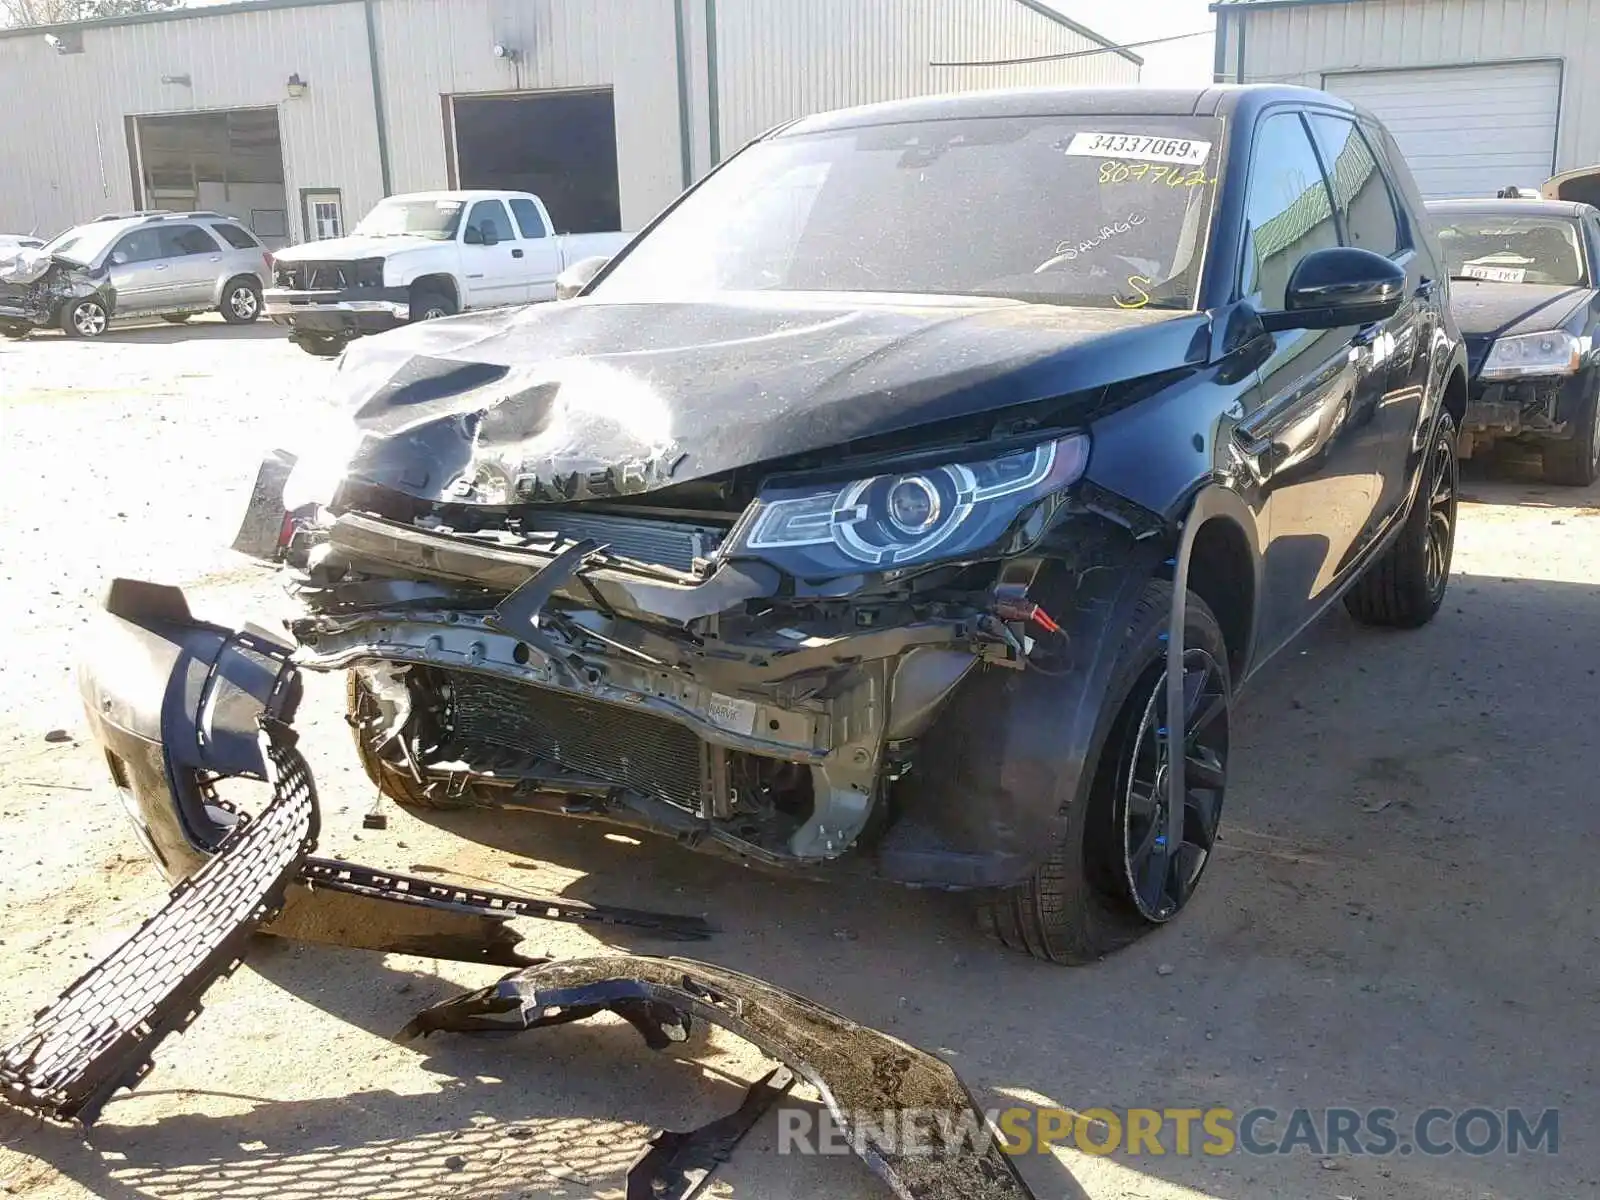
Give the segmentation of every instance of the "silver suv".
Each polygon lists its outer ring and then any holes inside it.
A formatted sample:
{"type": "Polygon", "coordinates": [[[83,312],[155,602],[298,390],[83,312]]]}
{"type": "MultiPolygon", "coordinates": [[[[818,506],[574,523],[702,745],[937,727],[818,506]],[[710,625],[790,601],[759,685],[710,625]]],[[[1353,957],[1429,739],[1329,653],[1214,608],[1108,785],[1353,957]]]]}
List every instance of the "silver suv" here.
{"type": "Polygon", "coordinates": [[[199,312],[218,311],[231,324],[255,322],[262,309],[262,288],[270,276],[272,257],[257,239],[234,218],[215,212],[172,212],[159,210],[104,216],[59,235],[40,250],[65,271],[80,275],[95,286],[74,288],[32,325],[56,324],[70,336],[92,338],[103,333],[113,318],[157,317],[178,323],[199,312]]]}

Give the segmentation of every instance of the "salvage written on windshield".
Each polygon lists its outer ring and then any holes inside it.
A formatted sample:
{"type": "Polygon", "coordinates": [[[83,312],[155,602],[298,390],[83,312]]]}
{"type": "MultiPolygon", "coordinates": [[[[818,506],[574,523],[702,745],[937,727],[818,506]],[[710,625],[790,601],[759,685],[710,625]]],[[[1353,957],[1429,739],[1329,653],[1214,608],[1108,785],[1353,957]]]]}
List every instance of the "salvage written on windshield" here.
{"type": "Polygon", "coordinates": [[[1074,135],[1065,152],[1070,155],[1117,158],[1196,165],[1204,164],[1212,145],[1209,141],[1153,136],[1092,132],[1081,132],[1074,135]]]}

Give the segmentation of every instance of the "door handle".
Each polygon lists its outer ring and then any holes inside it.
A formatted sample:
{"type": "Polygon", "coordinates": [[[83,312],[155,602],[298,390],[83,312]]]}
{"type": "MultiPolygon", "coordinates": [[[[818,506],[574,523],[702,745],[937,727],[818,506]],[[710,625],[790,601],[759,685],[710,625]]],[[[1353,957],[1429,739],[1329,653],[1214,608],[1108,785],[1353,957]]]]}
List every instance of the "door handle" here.
{"type": "Polygon", "coordinates": [[[218,255],[214,255],[210,257],[209,261],[213,263],[219,263],[223,260],[220,254],[218,255]]]}
{"type": "Polygon", "coordinates": [[[513,258],[520,259],[524,257],[524,252],[519,248],[515,248],[511,253],[513,258]]]}
{"type": "Polygon", "coordinates": [[[166,271],[168,268],[168,264],[162,263],[158,263],[153,266],[153,271],[166,271]]]}

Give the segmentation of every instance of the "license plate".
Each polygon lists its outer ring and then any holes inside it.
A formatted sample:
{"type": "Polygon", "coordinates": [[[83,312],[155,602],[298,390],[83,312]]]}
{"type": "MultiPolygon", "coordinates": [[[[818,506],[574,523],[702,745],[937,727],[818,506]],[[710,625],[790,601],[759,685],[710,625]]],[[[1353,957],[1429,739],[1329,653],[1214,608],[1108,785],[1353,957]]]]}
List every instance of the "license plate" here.
{"type": "Polygon", "coordinates": [[[712,723],[730,732],[746,735],[753,734],[758,710],[756,703],[720,694],[713,693],[707,715],[712,723]]]}
{"type": "Polygon", "coordinates": [[[1524,282],[1527,268],[1519,267],[1467,264],[1462,269],[1462,273],[1470,278],[1485,281],[1516,283],[1524,282]]]}

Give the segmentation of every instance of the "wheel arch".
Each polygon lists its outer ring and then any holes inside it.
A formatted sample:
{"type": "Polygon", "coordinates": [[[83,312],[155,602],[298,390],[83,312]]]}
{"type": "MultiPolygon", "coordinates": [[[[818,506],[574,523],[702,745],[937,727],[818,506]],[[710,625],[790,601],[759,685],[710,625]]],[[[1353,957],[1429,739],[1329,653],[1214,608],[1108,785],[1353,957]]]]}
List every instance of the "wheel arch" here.
{"type": "Polygon", "coordinates": [[[1442,408],[1452,417],[1458,432],[1463,428],[1468,404],[1469,392],[1465,370],[1459,364],[1454,366],[1446,380],[1443,396],[1442,408]]]}
{"type": "MultiPolygon", "coordinates": [[[[1192,591],[1203,599],[1221,626],[1228,649],[1230,677],[1235,688],[1254,666],[1254,645],[1262,586],[1261,571],[1262,557],[1254,518],[1240,497],[1225,487],[1212,483],[1198,490],[1183,518],[1171,564],[1176,604],[1181,605],[1185,590],[1192,591]]],[[[1175,628],[1182,628],[1182,611],[1175,614],[1175,628]]]]}
{"type": "Polygon", "coordinates": [[[413,300],[421,293],[427,291],[434,291],[447,295],[459,311],[461,304],[461,292],[456,280],[450,273],[437,272],[420,276],[408,284],[408,291],[413,300]]]}
{"type": "Polygon", "coordinates": [[[247,271],[237,271],[220,277],[212,297],[212,308],[220,308],[230,289],[233,285],[241,281],[246,281],[253,285],[259,293],[262,289],[260,277],[253,272],[247,271]]]}

